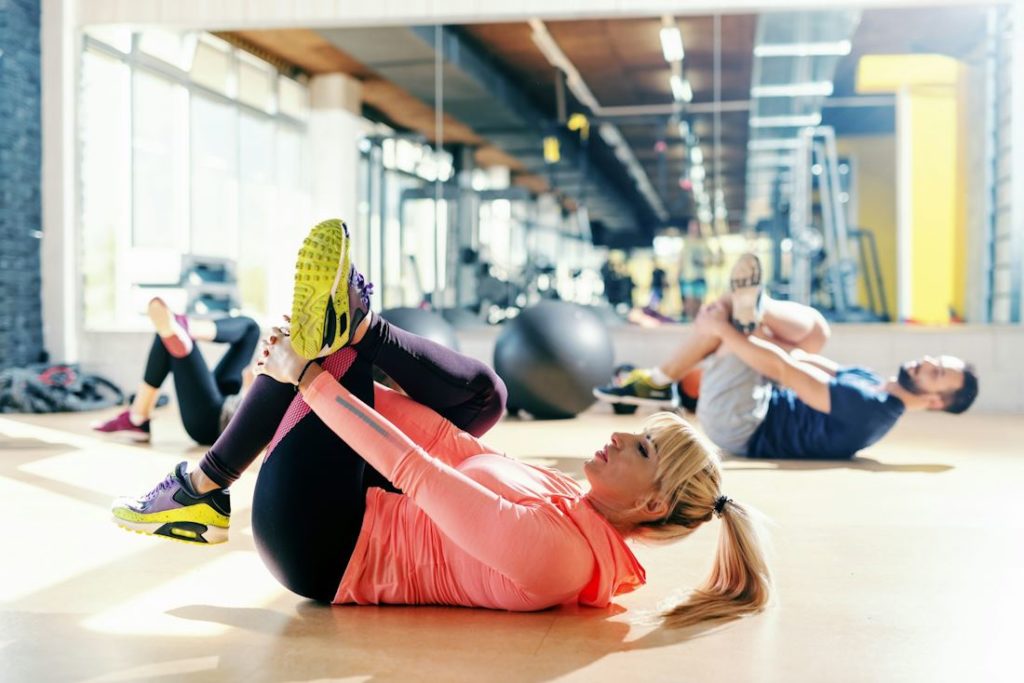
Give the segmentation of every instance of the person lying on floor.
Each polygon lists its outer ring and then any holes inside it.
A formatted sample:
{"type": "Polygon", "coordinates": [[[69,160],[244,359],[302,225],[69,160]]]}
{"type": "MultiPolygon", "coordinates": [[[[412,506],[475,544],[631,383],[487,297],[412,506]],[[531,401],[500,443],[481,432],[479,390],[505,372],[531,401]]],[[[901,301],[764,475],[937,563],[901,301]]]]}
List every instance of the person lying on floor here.
{"type": "Polygon", "coordinates": [[[151,418],[159,396],[159,389],[169,374],[173,374],[179,411],[186,433],[196,442],[203,445],[211,445],[224,429],[238,407],[245,391],[254,378],[249,367],[260,336],[260,328],[254,320],[245,316],[226,317],[215,320],[191,320],[184,315],[174,314],[162,299],[153,297],[148,306],[148,315],[156,331],[149,353],[143,377],[129,408],[113,418],[93,424],[94,431],[126,438],[138,442],[149,442],[151,437],[151,418]],[[208,341],[230,345],[216,366],[211,372],[195,341],[208,341]]]}
{"type": "Polygon", "coordinates": [[[332,604],[438,604],[529,611],[570,603],[599,607],[645,584],[645,573],[626,540],[678,541],[717,516],[723,521],[712,571],[705,583],[666,615],[669,625],[684,626],[708,619],[731,618],[763,610],[771,593],[770,575],[755,510],[724,495],[715,448],[679,416],[663,412],[649,417],[638,432],[614,432],[584,465],[589,492],[558,470],[530,465],[502,455],[479,440],[503,415],[506,389],[491,367],[394,326],[368,310],[365,281],[348,262],[348,233],[338,220],[316,225],[300,252],[290,326],[274,329],[258,353],[260,374],[232,423],[195,468],[184,463],[142,498],[114,501],[114,520],[127,528],[197,543],[226,541],[230,514],[228,488],[267,446],[267,453],[256,479],[251,525],[258,553],[277,579],[297,595],[332,604]],[[397,381],[407,396],[374,384],[370,375],[375,364],[397,381]]]}
{"type": "Polygon", "coordinates": [[[817,353],[831,334],[828,326],[818,311],[796,303],[771,299],[762,289],[760,260],[748,253],[739,259],[731,274],[732,293],[701,308],[693,332],[664,367],[635,372],[628,384],[596,388],[595,395],[605,402],[620,402],[649,392],[649,385],[659,388],[663,375],[669,382],[701,363],[702,371],[697,416],[703,430],[719,447],[736,455],[771,458],[848,458],[882,438],[906,411],[931,410],[959,414],[968,409],[978,394],[978,380],[973,366],[954,356],[925,356],[902,364],[894,377],[885,377],[865,367],[843,366],[817,353]]]}

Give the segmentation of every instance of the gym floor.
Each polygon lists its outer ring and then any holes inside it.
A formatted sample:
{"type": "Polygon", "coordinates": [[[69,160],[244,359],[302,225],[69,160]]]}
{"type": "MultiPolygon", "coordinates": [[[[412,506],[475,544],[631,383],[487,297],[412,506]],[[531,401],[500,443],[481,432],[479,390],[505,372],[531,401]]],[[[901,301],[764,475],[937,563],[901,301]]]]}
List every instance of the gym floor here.
{"type": "MultiPolygon", "coordinates": [[[[850,462],[726,461],[725,493],[758,507],[772,519],[778,600],[765,614],[728,624],[677,631],[658,629],[648,618],[661,600],[703,579],[719,530],[714,521],[679,545],[637,548],[650,583],[604,610],[578,608],[519,614],[455,608],[326,607],[298,598],[277,585],[256,555],[248,522],[255,473],[248,473],[233,489],[234,520],[229,544],[201,548],[132,534],[109,523],[109,502],[116,494],[139,493],[162,478],[178,460],[199,458],[204,450],[188,442],[173,407],[157,411],[153,445],[125,446],[91,435],[87,424],[105,414],[0,417],[0,500],[7,523],[0,572],[0,679],[27,681],[305,681],[326,679],[352,681],[772,681],[1019,680],[1019,618],[1024,611],[1024,528],[1023,419],[1007,415],[908,415],[884,441],[850,462]]],[[[595,408],[574,420],[542,423],[507,419],[495,428],[488,441],[519,456],[581,476],[581,463],[615,431],[635,429],[640,421],[595,408]]]]}

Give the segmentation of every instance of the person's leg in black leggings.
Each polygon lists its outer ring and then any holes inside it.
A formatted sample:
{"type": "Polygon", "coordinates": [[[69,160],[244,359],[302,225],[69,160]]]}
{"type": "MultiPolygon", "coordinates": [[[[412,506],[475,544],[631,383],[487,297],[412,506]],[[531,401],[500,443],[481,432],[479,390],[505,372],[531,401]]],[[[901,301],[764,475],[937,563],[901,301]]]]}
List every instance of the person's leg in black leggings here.
{"type": "MultiPolygon", "coordinates": [[[[502,415],[506,393],[505,385],[488,366],[423,338],[390,325],[378,315],[374,314],[365,334],[353,347],[365,364],[375,364],[394,378],[411,397],[437,411],[462,430],[480,436],[498,421],[502,415]]],[[[199,463],[199,468],[216,486],[229,487],[271,441],[294,396],[293,388],[259,376],[226,429],[199,463]]],[[[385,478],[377,477],[374,484],[388,490],[395,490],[385,478]]]]}
{"type": "Polygon", "coordinates": [[[148,386],[154,389],[159,389],[171,371],[171,356],[162,342],[159,335],[154,335],[144,371],[143,380],[148,386]]]}
{"type": "MultiPolygon", "coordinates": [[[[329,603],[334,597],[361,529],[367,487],[380,476],[314,413],[308,413],[284,436],[261,466],[255,489],[252,512],[252,527],[257,550],[270,571],[285,587],[301,596],[329,603]]],[[[372,367],[357,358],[341,379],[341,383],[367,404],[373,406],[372,367]]],[[[279,385],[291,392],[289,385],[279,385]]]]}
{"type": "Polygon", "coordinates": [[[145,384],[155,390],[161,386],[168,374],[173,373],[180,415],[186,431],[192,439],[201,444],[210,444],[216,439],[220,409],[223,403],[223,397],[217,387],[197,345],[183,358],[175,358],[168,352],[159,335],[154,336],[143,378],[145,384]]]}
{"type": "Polygon", "coordinates": [[[224,402],[224,396],[218,388],[197,344],[193,344],[191,351],[183,358],[170,357],[180,415],[186,432],[197,443],[207,445],[214,443],[219,434],[220,413],[224,402]]]}
{"type": "Polygon", "coordinates": [[[485,364],[441,345],[392,325],[375,313],[366,334],[354,347],[361,357],[385,372],[413,399],[433,409],[461,429],[477,437],[481,436],[497,423],[503,415],[507,393],[505,385],[492,369],[485,364]]]}
{"type": "Polygon", "coordinates": [[[197,466],[213,483],[222,488],[228,488],[259,455],[270,442],[296,394],[294,388],[265,376],[258,376],[244,397],[238,410],[197,466]]]}
{"type": "Polygon", "coordinates": [[[241,316],[224,318],[214,321],[216,328],[214,342],[230,344],[229,348],[222,357],[213,371],[214,380],[220,392],[226,396],[240,393],[242,386],[242,373],[251,361],[260,336],[260,326],[251,318],[241,316]]]}

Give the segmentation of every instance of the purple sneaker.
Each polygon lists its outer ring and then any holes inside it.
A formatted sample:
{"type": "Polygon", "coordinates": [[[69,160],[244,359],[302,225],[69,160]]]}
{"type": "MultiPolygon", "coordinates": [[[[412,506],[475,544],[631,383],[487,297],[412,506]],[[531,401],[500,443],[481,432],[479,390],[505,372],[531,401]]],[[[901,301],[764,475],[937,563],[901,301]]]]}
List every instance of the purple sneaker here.
{"type": "Polygon", "coordinates": [[[349,308],[351,321],[350,329],[354,332],[362,321],[369,314],[370,298],[373,292],[373,286],[372,282],[367,281],[363,274],[356,269],[355,265],[352,265],[349,276],[349,308]]]}
{"type": "Polygon", "coordinates": [[[190,543],[214,544],[227,542],[230,517],[230,502],[229,491],[225,489],[216,489],[200,496],[193,488],[186,470],[187,463],[183,461],[156,487],[140,498],[117,498],[112,507],[114,522],[123,528],[145,534],[161,536],[190,543]]]}
{"type": "Polygon", "coordinates": [[[151,436],[150,427],[150,420],[147,419],[142,425],[136,425],[131,421],[129,411],[125,410],[114,418],[106,421],[97,422],[92,425],[93,430],[104,433],[114,434],[128,437],[130,440],[141,443],[150,441],[151,436]]]}

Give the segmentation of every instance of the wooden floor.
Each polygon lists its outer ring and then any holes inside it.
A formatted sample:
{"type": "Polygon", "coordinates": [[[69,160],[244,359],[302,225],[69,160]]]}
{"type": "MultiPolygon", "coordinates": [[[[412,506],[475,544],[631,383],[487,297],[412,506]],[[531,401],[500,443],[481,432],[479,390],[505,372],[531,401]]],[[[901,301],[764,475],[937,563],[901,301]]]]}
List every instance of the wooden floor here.
{"type": "MultiPolygon", "coordinates": [[[[564,609],[528,615],[469,609],[319,606],[289,594],[273,580],[256,555],[248,523],[254,472],[234,486],[232,541],[207,549],[123,532],[108,521],[109,499],[118,494],[143,492],[183,458],[197,458],[203,451],[188,442],[171,407],[158,413],[153,445],[134,448],[91,436],[86,426],[96,415],[0,417],[0,496],[5,540],[0,555],[0,681],[416,681],[776,681],[783,682],[1024,680],[1020,660],[1024,586],[1024,420],[1020,416],[910,415],[885,441],[850,463],[727,461],[724,491],[758,507],[773,519],[778,601],[763,615],[722,626],[673,632],[655,627],[647,617],[662,599],[697,582],[707,570],[719,528],[713,522],[679,545],[637,550],[648,571],[648,587],[618,600],[610,610],[564,609]]],[[[491,443],[512,453],[580,474],[582,462],[616,430],[632,430],[640,421],[595,410],[573,421],[542,423],[507,420],[492,431],[491,443]]]]}

